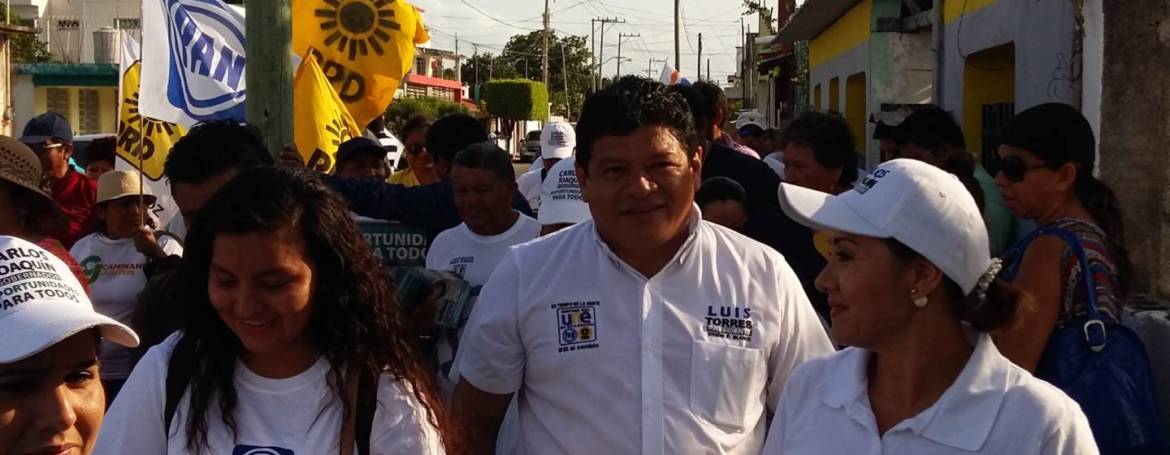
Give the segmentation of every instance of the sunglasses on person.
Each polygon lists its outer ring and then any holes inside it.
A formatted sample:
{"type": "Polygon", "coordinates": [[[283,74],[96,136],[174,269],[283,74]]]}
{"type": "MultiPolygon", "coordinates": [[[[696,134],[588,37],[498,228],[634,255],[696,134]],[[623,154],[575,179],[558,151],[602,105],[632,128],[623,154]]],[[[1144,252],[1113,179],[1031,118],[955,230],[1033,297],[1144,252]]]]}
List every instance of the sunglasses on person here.
{"type": "Polygon", "coordinates": [[[426,150],[425,144],[413,144],[406,146],[406,152],[412,156],[417,155],[426,150]]]}
{"type": "Polygon", "coordinates": [[[1024,162],[1022,158],[1018,156],[1009,156],[998,158],[998,172],[1003,174],[1009,181],[1016,183],[1022,182],[1028,173],[1034,170],[1049,167],[1045,164],[1038,164],[1030,165],[1024,162]]]}

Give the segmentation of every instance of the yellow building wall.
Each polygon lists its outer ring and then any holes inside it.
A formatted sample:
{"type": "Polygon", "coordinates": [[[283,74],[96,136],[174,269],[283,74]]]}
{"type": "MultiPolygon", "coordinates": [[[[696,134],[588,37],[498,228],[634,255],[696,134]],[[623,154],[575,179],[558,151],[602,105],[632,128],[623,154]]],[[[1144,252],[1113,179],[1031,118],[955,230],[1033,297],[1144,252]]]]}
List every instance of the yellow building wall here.
{"type": "Polygon", "coordinates": [[[970,55],[967,59],[964,70],[963,93],[963,132],[967,140],[968,150],[978,156],[983,148],[982,129],[982,106],[987,104],[1015,102],[1015,56],[1013,44],[1007,44],[970,55]]]}
{"type": "Polygon", "coordinates": [[[943,18],[945,23],[950,23],[956,20],[963,14],[969,14],[995,4],[1000,0],[944,0],[943,9],[943,18]]]}
{"type": "Polygon", "coordinates": [[[851,8],[848,12],[809,43],[809,68],[813,69],[824,63],[833,59],[868,41],[871,31],[871,20],[873,0],[865,0],[851,8]]]}
{"type": "Polygon", "coordinates": [[[52,88],[56,89],[61,88],[68,90],[69,96],[69,108],[67,113],[61,113],[67,118],[75,135],[85,134],[81,130],[79,104],[81,89],[93,89],[98,91],[99,99],[99,119],[100,133],[117,133],[117,112],[118,108],[116,87],[59,87],[37,86],[34,101],[34,116],[47,111],[47,89],[52,88]]]}
{"type": "Polygon", "coordinates": [[[865,73],[858,73],[847,78],[846,85],[844,116],[849,125],[855,141],[856,150],[863,155],[866,149],[867,139],[867,86],[865,73]]]}

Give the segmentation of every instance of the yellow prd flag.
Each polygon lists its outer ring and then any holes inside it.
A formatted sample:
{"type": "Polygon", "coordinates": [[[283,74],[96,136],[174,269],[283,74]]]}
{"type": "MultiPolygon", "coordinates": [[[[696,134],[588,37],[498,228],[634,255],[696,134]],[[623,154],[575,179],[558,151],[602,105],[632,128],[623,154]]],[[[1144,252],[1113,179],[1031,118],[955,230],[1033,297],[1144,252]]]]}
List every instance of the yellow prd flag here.
{"type": "Polygon", "coordinates": [[[323,172],[331,172],[335,163],[334,156],[340,144],[361,134],[361,129],[357,126],[344,105],[323,74],[314,56],[308,55],[303,60],[294,79],[294,110],[297,114],[294,118],[295,142],[308,167],[323,172]]]}
{"type": "Polygon", "coordinates": [[[293,0],[293,27],[292,48],[299,55],[315,55],[323,72],[357,123],[363,127],[377,117],[382,115],[391,102],[401,82],[414,63],[415,45],[430,41],[419,12],[403,0],[293,0]]]}
{"type": "Polygon", "coordinates": [[[175,142],[185,134],[184,129],[177,125],[145,117],[138,112],[141,61],[134,61],[122,75],[122,98],[119,113],[119,121],[116,154],[137,168],[141,160],[141,173],[152,181],[159,181],[163,176],[163,170],[166,158],[175,142]]]}

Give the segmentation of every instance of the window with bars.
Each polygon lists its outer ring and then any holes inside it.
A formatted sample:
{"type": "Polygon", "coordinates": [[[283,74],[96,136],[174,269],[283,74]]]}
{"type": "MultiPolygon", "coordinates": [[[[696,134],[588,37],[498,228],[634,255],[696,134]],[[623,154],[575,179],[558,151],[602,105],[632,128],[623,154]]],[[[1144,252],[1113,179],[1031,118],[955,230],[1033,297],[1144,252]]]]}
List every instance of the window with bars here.
{"type": "Polygon", "coordinates": [[[115,20],[115,25],[117,29],[124,30],[137,30],[141,29],[141,23],[140,19],[136,18],[119,18],[115,20]]]}
{"type": "Polygon", "coordinates": [[[56,25],[58,30],[80,30],[80,21],[73,19],[69,19],[67,20],[57,20],[56,25]]]}
{"type": "Polygon", "coordinates": [[[70,116],[70,108],[71,102],[69,90],[62,88],[46,88],[46,111],[57,113],[67,118],[70,116]]]}
{"type": "Polygon", "coordinates": [[[425,87],[417,86],[409,86],[408,84],[406,91],[406,98],[419,98],[427,96],[427,91],[425,87]]]}
{"type": "Polygon", "coordinates": [[[99,91],[95,89],[79,89],[78,109],[80,134],[92,134],[101,132],[100,117],[100,100],[99,91]]]}

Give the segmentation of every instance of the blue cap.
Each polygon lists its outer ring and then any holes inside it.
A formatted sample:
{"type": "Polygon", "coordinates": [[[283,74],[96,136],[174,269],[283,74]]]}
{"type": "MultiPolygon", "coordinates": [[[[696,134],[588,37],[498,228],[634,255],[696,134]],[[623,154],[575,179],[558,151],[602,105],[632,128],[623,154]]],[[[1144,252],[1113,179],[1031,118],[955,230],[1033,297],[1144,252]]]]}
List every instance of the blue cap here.
{"type": "Polygon", "coordinates": [[[35,117],[28,122],[24,128],[20,142],[27,144],[40,144],[51,139],[66,143],[72,145],[73,141],[73,134],[69,122],[61,115],[53,112],[49,112],[35,117]]]}
{"type": "Polygon", "coordinates": [[[336,154],[336,162],[346,161],[358,153],[369,153],[385,157],[388,152],[379,142],[365,137],[356,137],[345,142],[340,145],[336,154]]]}

